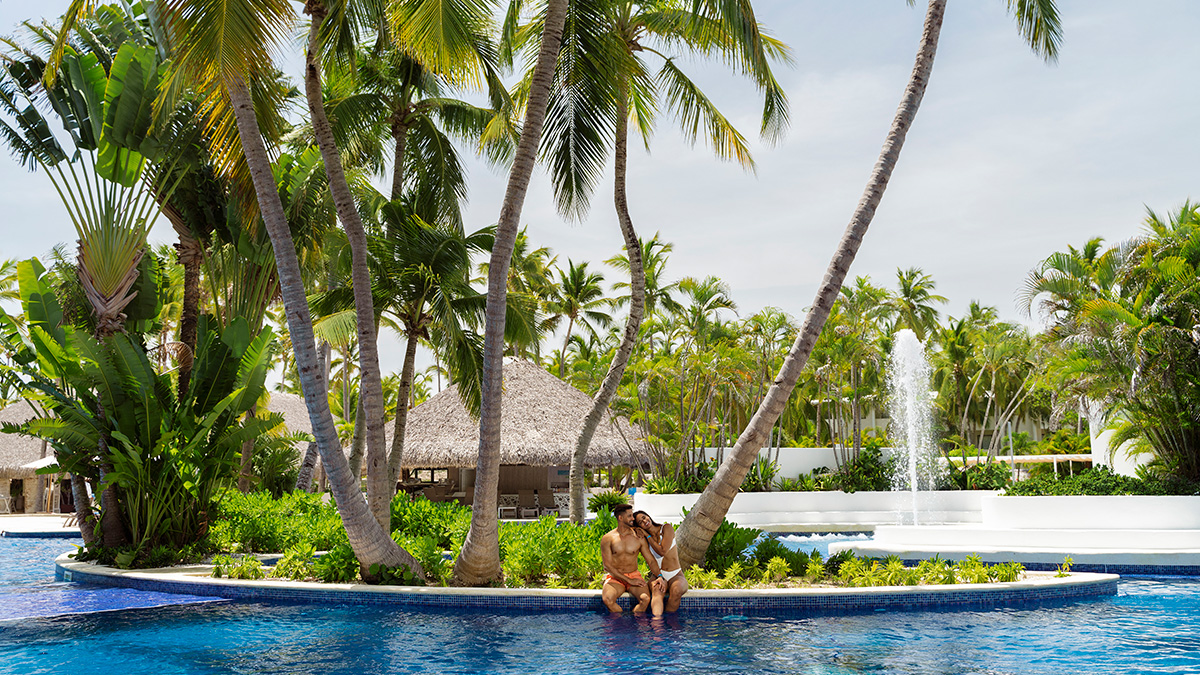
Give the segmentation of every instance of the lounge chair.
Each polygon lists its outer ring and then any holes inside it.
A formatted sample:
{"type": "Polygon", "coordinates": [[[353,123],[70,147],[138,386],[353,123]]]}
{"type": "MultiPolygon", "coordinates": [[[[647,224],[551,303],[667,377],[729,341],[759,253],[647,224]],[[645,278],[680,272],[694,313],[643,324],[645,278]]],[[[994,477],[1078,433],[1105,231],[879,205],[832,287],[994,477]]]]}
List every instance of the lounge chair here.
{"type": "Polygon", "coordinates": [[[511,494],[501,494],[499,501],[498,517],[502,519],[507,517],[515,519],[519,517],[518,504],[518,496],[511,494]],[[511,515],[506,516],[507,512],[511,515]]]}
{"type": "Polygon", "coordinates": [[[0,513],[12,513],[12,501],[10,493],[10,481],[6,478],[0,478],[0,513]]]}
{"type": "Polygon", "coordinates": [[[520,518],[537,518],[541,515],[537,500],[537,496],[534,490],[518,490],[519,499],[520,518]]]}

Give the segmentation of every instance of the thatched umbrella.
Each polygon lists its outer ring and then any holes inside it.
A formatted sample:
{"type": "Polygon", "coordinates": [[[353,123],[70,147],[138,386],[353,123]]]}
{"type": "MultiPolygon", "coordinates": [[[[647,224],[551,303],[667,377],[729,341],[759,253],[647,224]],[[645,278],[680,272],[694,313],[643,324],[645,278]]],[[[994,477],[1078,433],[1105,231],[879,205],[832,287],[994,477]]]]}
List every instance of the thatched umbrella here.
{"type": "MultiPolygon", "coordinates": [[[[53,452],[52,448],[43,445],[43,440],[23,435],[0,433],[0,479],[24,479],[36,477],[36,470],[22,466],[53,452]]],[[[0,410],[0,423],[18,424],[29,420],[38,414],[27,401],[17,401],[0,410]]]]}
{"type": "MultiPolygon", "coordinates": [[[[580,428],[591,405],[591,397],[529,361],[514,360],[504,363],[501,432],[501,465],[561,466],[570,464],[580,428]]],[[[475,468],[478,456],[479,421],[470,415],[461,401],[456,386],[451,386],[409,412],[402,462],[403,468],[475,468]]],[[[640,464],[648,457],[647,446],[629,422],[606,412],[589,447],[586,464],[590,466],[632,466],[640,464]]],[[[391,446],[393,426],[387,425],[387,445],[391,446]]]]}

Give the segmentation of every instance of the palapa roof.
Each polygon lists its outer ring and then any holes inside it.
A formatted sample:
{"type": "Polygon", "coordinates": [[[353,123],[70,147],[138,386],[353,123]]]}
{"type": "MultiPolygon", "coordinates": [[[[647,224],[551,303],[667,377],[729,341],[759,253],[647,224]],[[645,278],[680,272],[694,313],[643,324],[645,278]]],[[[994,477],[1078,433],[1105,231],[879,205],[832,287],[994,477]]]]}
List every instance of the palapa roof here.
{"type": "MultiPolygon", "coordinates": [[[[532,363],[521,360],[506,360],[503,367],[503,384],[501,430],[501,464],[512,465],[551,466],[569,465],[584,418],[591,407],[592,398],[532,363]]],[[[478,456],[479,422],[469,414],[459,397],[457,386],[451,386],[409,412],[402,465],[406,468],[441,467],[475,468],[478,456]]],[[[590,444],[586,464],[592,466],[637,465],[647,460],[648,452],[640,433],[627,421],[606,411],[590,444]]],[[[387,424],[388,448],[391,443],[394,426],[387,424]]]]}
{"type": "MultiPolygon", "coordinates": [[[[17,434],[0,433],[0,476],[6,479],[19,478],[34,478],[37,470],[25,468],[21,465],[43,458],[43,440],[17,434]]],[[[21,423],[33,418],[36,413],[32,406],[26,401],[17,401],[0,410],[0,423],[21,423]]],[[[53,448],[47,446],[45,451],[49,456],[54,454],[53,448]]]]}
{"type": "Polygon", "coordinates": [[[307,406],[303,397],[295,394],[280,392],[270,392],[270,399],[267,407],[270,412],[278,413],[284,417],[284,424],[292,432],[312,433],[311,422],[307,406]]]}

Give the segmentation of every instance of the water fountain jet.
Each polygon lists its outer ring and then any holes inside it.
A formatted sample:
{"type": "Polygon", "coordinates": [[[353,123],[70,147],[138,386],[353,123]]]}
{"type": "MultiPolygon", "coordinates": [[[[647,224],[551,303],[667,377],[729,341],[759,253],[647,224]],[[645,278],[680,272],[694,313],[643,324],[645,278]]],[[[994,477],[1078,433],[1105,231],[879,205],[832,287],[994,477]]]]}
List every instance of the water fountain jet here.
{"type": "Polygon", "coordinates": [[[900,460],[892,480],[893,489],[911,492],[911,513],[913,525],[919,525],[918,491],[935,489],[940,468],[932,432],[933,393],[930,388],[932,369],[926,355],[924,346],[912,330],[904,329],[896,333],[889,358],[888,379],[890,399],[891,434],[894,441],[894,451],[900,460]]]}

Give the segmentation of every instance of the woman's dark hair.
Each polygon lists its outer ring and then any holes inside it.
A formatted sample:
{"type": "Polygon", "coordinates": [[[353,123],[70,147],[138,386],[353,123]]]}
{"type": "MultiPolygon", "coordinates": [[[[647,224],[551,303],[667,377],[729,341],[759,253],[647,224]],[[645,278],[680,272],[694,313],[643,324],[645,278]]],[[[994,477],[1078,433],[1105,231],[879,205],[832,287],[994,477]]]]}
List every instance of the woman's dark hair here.
{"type": "Polygon", "coordinates": [[[633,515],[635,519],[640,514],[645,515],[649,520],[654,527],[662,527],[659,523],[655,522],[653,518],[644,510],[638,510],[640,511],[635,511],[633,515]]]}

